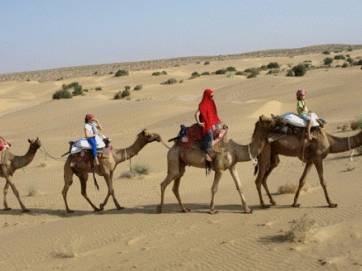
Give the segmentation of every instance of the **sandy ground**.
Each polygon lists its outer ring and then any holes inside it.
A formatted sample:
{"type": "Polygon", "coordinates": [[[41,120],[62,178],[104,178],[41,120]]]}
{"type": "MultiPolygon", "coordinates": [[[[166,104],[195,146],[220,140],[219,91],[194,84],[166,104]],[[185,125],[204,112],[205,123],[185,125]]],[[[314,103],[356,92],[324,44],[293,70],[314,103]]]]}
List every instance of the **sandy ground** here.
{"type": "MultiPolygon", "coordinates": [[[[75,77],[58,81],[6,81],[0,82],[0,101],[1,135],[12,143],[11,152],[23,156],[29,147],[28,140],[39,137],[43,145],[30,165],[15,172],[14,182],[25,205],[32,212],[22,214],[18,201],[10,189],[7,197],[11,211],[0,211],[0,270],[7,270],[362,270],[362,211],[361,156],[355,151],[352,162],[349,151],[331,155],[324,160],[324,172],[331,200],[339,205],[334,209],[328,208],[315,168],[311,170],[306,185],[309,189],[300,195],[301,208],[292,208],[294,194],[278,194],[278,187],[290,182],[297,183],[304,169],[303,164],[296,158],[281,157],[281,164],[272,172],[268,183],[277,205],[267,209],[261,209],[254,182],[252,162],[238,163],[237,168],[244,187],[247,201],[254,211],[245,215],[231,175],[226,171],[221,180],[216,197],[217,215],[208,214],[213,175],[205,176],[205,170],[188,167],[181,183],[180,193],[184,204],[193,211],[187,214],[181,212],[170,185],[166,191],[164,212],[160,214],[154,213],[160,200],[160,185],[167,173],[167,148],[160,143],[151,143],[130,161],[118,164],[114,176],[114,190],[119,203],[126,209],[117,211],[111,199],[103,212],[95,212],[80,193],[80,185],[76,176],[68,194],[68,203],[75,213],[67,214],[62,196],[64,159],[60,156],[68,150],[68,141],[77,139],[83,135],[84,115],[92,112],[104,126],[104,134],[110,137],[114,148],[124,148],[133,144],[138,133],[143,129],[160,134],[165,141],[177,135],[180,124],[190,125],[194,123],[194,115],[204,89],[213,88],[220,118],[229,126],[229,136],[242,145],[250,143],[254,125],[260,115],[281,114],[296,109],[295,91],[304,87],[307,91],[308,108],[328,121],[326,132],[339,137],[346,137],[358,133],[348,128],[344,132],[340,129],[342,125],[361,118],[362,85],[361,66],[344,68],[332,66],[309,70],[304,77],[285,77],[286,70],[291,66],[310,60],[315,66],[322,66],[326,54],[314,53],[297,56],[259,57],[213,61],[207,66],[203,62],[180,65],[132,71],[129,76],[117,78],[111,75],[75,77]],[[255,78],[233,75],[212,75],[189,79],[193,72],[211,72],[232,66],[238,70],[265,65],[277,61],[283,71],[268,75],[263,71],[255,78]],[[292,226],[305,216],[314,223],[303,243],[284,240],[292,226]],[[65,100],[53,100],[52,95],[61,85],[77,82],[89,91],[84,95],[65,100]],[[149,167],[149,174],[131,179],[119,177],[136,164],[149,167]],[[131,90],[130,99],[114,100],[113,96],[127,85],[132,88],[139,84],[143,85],[142,91],[131,90]],[[160,85],[170,77],[184,82],[171,85],[160,85]],[[152,72],[165,70],[168,75],[152,76],[152,72]],[[35,196],[28,195],[32,188],[38,191],[35,196]]],[[[108,191],[102,176],[97,178],[101,190],[96,189],[90,176],[87,192],[91,200],[97,205],[103,201],[108,191]]],[[[356,59],[362,56],[362,50],[341,53],[356,59]]]]}

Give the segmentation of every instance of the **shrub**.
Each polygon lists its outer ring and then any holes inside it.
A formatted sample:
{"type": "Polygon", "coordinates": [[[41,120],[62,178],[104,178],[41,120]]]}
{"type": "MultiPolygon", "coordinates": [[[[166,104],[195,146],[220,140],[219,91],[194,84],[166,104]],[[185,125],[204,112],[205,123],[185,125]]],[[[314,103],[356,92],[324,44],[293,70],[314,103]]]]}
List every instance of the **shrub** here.
{"type": "Polygon", "coordinates": [[[339,59],[343,60],[346,58],[342,55],[336,55],[335,54],[334,59],[338,60],[339,59]]]}
{"type": "Polygon", "coordinates": [[[290,228],[290,230],[286,233],[285,238],[285,240],[287,240],[291,242],[301,242],[303,243],[309,240],[313,234],[313,226],[314,226],[316,222],[314,218],[307,214],[304,214],[302,217],[294,221],[290,228]]]}
{"type": "Polygon", "coordinates": [[[129,72],[125,70],[119,70],[115,73],[115,77],[124,76],[128,76],[129,74],[129,72]]]}
{"type": "Polygon", "coordinates": [[[230,71],[236,71],[235,67],[230,66],[226,68],[226,71],[232,72],[230,71]]]}
{"type": "Polygon", "coordinates": [[[161,72],[160,72],[156,71],[158,72],[154,72],[153,71],[152,76],[157,76],[161,75],[161,72]]]}
{"type": "Polygon", "coordinates": [[[292,69],[294,73],[295,76],[304,76],[306,72],[306,67],[303,65],[297,65],[298,66],[294,66],[292,69]]]}
{"type": "Polygon", "coordinates": [[[218,70],[214,73],[217,74],[226,74],[226,71],[223,69],[219,69],[221,70],[218,70]]]}
{"type": "Polygon", "coordinates": [[[135,164],[133,168],[132,167],[132,171],[140,175],[148,175],[149,173],[149,166],[141,164],[135,164]]]}
{"type": "Polygon", "coordinates": [[[73,96],[82,95],[83,93],[82,86],[80,85],[78,85],[74,87],[74,91],[72,93],[73,96]]]}
{"type": "Polygon", "coordinates": [[[204,72],[200,75],[202,76],[206,75],[210,75],[210,73],[208,72],[204,72]]]}
{"type": "Polygon", "coordinates": [[[267,66],[268,69],[280,68],[279,64],[276,62],[270,62],[267,66]]]}
{"type": "Polygon", "coordinates": [[[205,65],[209,65],[210,63],[211,62],[207,61],[203,64],[205,65]]]}
{"type": "Polygon", "coordinates": [[[72,94],[67,90],[58,90],[60,91],[56,91],[53,95],[53,99],[67,99],[72,98],[72,94]]]}
{"type": "Polygon", "coordinates": [[[68,84],[67,88],[69,89],[70,88],[75,88],[80,84],[77,82],[73,82],[69,84],[68,84]]]}
{"type": "Polygon", "coordinates": [[[172,84],[177,83],[177,80],[174,78],[170,78],[172,79],[169,79],[166,81],[160,84],[164,84],[168,85],[172,84]]]}
{"type": "Polygon", "coordinates": [[[127,90],[122,91],[121,96],[121,98],[128,97],[129,97],[131,93],[130,92],[130,91],[126,89],[127,90]]]}
{"type": "Polygon", "coordinates": [[[355,61],[350,57],[348,57],[347,60],[347,62],[351,63],[350,64],[350,65],[354,65],[355,61]]]}
{"type": "Polygon", "coordinates": [[[289,69],[286,75],[286,76],[293,77],[294,75],[293,69],[292,71],[290,68],[290,71],[289,69]]]}
{"type": "Polygon", "coordinates": [[[245,73],[241,71],[238,71],[234,74],[237,75],[245,75],[245,73]]]}
{"type": "Polygon", "coordinates": [[[333,61],[333,59],[331,58],[325,58],[324,61],[324,65],[330,65],[333,61]]]}
{"type": "Polygon", "coordinates": [[[134,90],[141,90],[143,87],[141,84],[136,86],[135,85],[134,90]]]}
{"type": "Polygon", "coordinates": [[[255,70],[256,71],[254,71],[246,77],[249,79],[250,78],[256,77],[259,73],[259,72],[255,70]]]}
{"type": "Polygon", "coordinates": [[[346,61],[342,66],[342,68],[345,68],[349,66],[349,65],[346,61]]]}
{"type": "Polygon", "coordinates": [[[327,50],[323,52],[323,54],[328,55],[330,54],[330,51],[327,50]]]}
{"type": "Polygon", "coordinates": [[[200,77],[200,74],[199,73],[195,71],[195,73],[194,71],[191,75],[192,78],[199,77],[200,77]]]}
{"type": "Polygon", "coordinates": [[[126,87],[125,85],[125,90],[129,90],[128,91],[132,88],[131,87],[127,85],[126,87]]]}
{"type": "Polygon", "coordinates": [[[95,90],[97,91],[101,91],[103,89],[100,87],[96,87],[95,90]]]}
{"type": "Polygon", "coordinates": [[[360,59],[360,61],[359,59],[357,63],[354,64],[357,65],[362,65],[362,59],[360,59]]]}

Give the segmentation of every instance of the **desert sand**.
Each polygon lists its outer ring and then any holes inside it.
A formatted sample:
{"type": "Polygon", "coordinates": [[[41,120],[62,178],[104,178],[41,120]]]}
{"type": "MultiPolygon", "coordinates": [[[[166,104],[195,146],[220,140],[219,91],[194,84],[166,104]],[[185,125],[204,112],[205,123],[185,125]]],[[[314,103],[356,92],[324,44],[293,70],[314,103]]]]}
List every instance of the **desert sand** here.
{"type": "MultiPolygon", "coordinates": [[[[338,204],[338,208],[328,208],[315,168],[311,170],[306,184],[307,188],[299,197],[300,208],[292,208],[294,194],[278,194],[278,188],[288,183],[297,183],[304,169],[302,162],[296,158],[281,157],[281,163],[270,176],[268,183],[277,205],[267,209],[261,209],[254,181],[252,162],[238,163],[237,168],[248,204],[253,210],[253,214],[244,214],[238,193],[228,170],[222,177],[216,197],[217,215],[209,214],[213,174],[206,176],[205,170],[188,167],[181,183],[180,192],[184,205],[192,210],[183,214],[172,191],[172,184],[167,187],[163,212],[156,215],[156,207],[160,201],[160,185],[167,173],[167,148],[160,143],[149,143],[137,156],[117,166],[113,180],[116,197],[125,210],[117,210],[110,199],[103,212],[95,212],[80,193],[80,184],[76,176],[68,194],[68,205],[76,212],[67,214],[61,192],[64,184],[63,169],[65,158],[60,156],[69,150],[68,142],[83,136],[84,115],[88,113],[94,114],[102,124],[104,134],[111,138],[114,149],[129,147],[142,129],[159,134],[165,141],[177,135],[180,124],[193,125],[194,115],[205,89],[212,88],[220,117],[229,127],[228,135],[241,145],[250,143],[254,125],[260,115],[280,114],[296,110],[295,92],[302,88],[307,90],[308,108],[329,122],[325,125],[326,132],[344,138],[357,133],[349,128],[349,122],[361,119],[362,83],[362,66],[340,67],[345,61],[336,59],[330,67],[323,67],[323,58],[349,54],[355,60],[362,58],[362,49],[325,55],[320,51],[291,55],[287,53],[270,56],[262,53],[248,56],[210,60],[209,66],[192,58],[180,65],[175,65],[165,61],[143,63],[142,68],[131,69],[129,76],[116,77],[105,68],[103,73],[88,75],[73,73],[70,67],[66,76],[51,71],[53,77],[42,80],[20,80],[18,75],[6,75],[0,83],[0,101],[1,135],[12,144],[10,151],[17,155],[24,155],[29,147],[28,139],[40,138],[42,146],[29,166],[15,172],[13,179],[24,204],[31,212],[23,214],[16,198],[10,188],[7,197],[11,211],[0,211],[0,270],[362,270],[362,231],[361,192],[362,156],[355,150],[352,159],[350,151],[329,155],[324,161],[324,172],[331,200],[338,204]],[[211,72],[233,66],[239,71],[268,64],[277,61],[281,67],[279,73],[267,74],[268,70],[262,71],[255,79],[231,74],[202,76],[190,80],[192,72],[211,72]],[[53,100],[52,95],[63,86],[76,81],[87,90],[86,95],[67,99],[53,100]],[[286,240],[287,233],[302,217],[314,222],[301,242],[286,240]],[[306,61],[316,66],[301,77],[285,77],[288,68],[306,61]],[[148,166],[150,173],[132,178],[120,177],[136,164],[148,166]],[[130,99],[113,100],[114,95],[128,85],[131,89],[130,99]],[[171,77],[183,82],[171,85],[160,85],[171,77]],[[155,71],[166,71],[168,75],[152,76],[155,71]],[[138,84],[144,86],[140,91],[132,90],[138,84]],[[29,189],[37,190],[34,196],[29,196],[29,189]]],[[[92,201],[98,205],[104,201],[107,191],[103,177],[97,176],[100,191],[95,188],[90,175],[87,191],[92,201]]],[[[0,183],[5,184],[5,179],[1,178],[0,183]]]]}

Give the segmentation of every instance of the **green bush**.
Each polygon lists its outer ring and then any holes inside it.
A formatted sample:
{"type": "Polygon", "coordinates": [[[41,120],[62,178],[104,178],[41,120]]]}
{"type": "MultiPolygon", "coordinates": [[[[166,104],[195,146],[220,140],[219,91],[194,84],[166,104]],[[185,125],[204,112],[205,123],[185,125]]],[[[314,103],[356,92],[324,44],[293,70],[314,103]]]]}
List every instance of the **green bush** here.
{"type": "Polygon", "coordinates": [[[324,65],[330,65],[333,61],[333,59],[331,58],[325,58],[324,61],[324,65]]]}
{"type": "Polygon", "coordinates": [[[342,68],[345,68],[349,66],[349,65],[346,61],[342,66],[342,68]]]}
{"type": "Polygon", "coordinates": [[[192,78],[199,77],[200,77],[200,74],[199,73],[195,71],[195,73],[194,71],[191,75],[192,78]]]}
{"type": "Polygon", "coordinates": [[[362,59],[359,59],[361,60],[357,60],[359,61],[354,64],[356,65],[362,65],[362,59]]]}
{"type": "Polygon", "coordinates": [[[306,67],[303,65],[297,65],[298,66],[294,66],[292,69],[294,73],[295,76],[304,76],[306,72],[306,67]]]}
{"type": "Polygon", "coordinates": [[[72,94],[67,90],[58,90],[60,91],[56,91],[53,95],[53,99],[68,99],[72,98],[72,94]]]}
{"type": "Polygon", "coordinates": [[[207,61],[203,64],[205,65],[209,65],[210,63],[211,62],[207,61]]]}
{"type": "Polygon", "coordinates": [[[154,72],[153,71],[152,76],[157,76],[161,75],[161,72],[160,72],[156,71],[158,72],[154,72]]]}
{"type": "Polygon", "coordinates": [[[339,59],[344,60],[345,60],[345,57],[342,55],[336,55],[335,54],[334,59],[339,60],[339,59]]]}
{"type": "Polygon", "coordinates": [[[101,91],[103,89],[100,87],[96,87],[95,90],[97,91],[101,91]]]}
{"type": "Polygon", "coordinates": [[[129,74],[129,72],[125,70],[119,70],[115,73],[115,77],[124,76],[128,76],[129,74]]]}
{"type": "Polygon", "coordinates": [[[203,72],[201,75],[201,76],[210,75],[210,73],[208,72],[203,72]]]}
{"type": "Polygon", "coordinates": [[[74,87],[74,91],[72,93],[73,96],[82,95],[83,95],[83,93],[82,86],[80,85],[78,85],[74,87]]]}
{"type": "Polygon", "coordinates": [[[226,68],[226,71],[232,72],[230,71],[236,71],[236,68],[231,66],[230,66],[226,68]]]}
{"type": "Polygon", "coordinates": [[[149,166],[142,164],[135,164],[132,169],[132,171],[140,175],[148,175],[150,170],[149,166]]]}
{"type": "Polygon", "coordinates": [[[172,79],[169,79],[166,81],[160,84],[166,85],[168,85],[172,84],[177,83],[177,80],[174,78],[170,78],[172,79]]]}
{"type": "Polygon", "coordinates": [[[237,75],[245,75],[245,73],[241,71],[238,71],[234,74],[237,75]]]}
{"type": "Polygon", "coordinates": [[[258,77],[256,76],[260,73],[256,70],[254,71],[247,76],[248,80],[250,78],[258,77]]]}
{"type": "Polygon", "coordinates": [[[140,85],[135,86],[134,89],[135,90],[141,90],[143,87],[144,86],[140,84],[140,85]]]}
{"type": "Polygon", "coordinates": [[[289,69],[286,75],[286,76],[293,77],[294,75],[293,69],[292,71],[290,68],[290,71],[289,69]]]}
{"type": "Polygon", "coordinates": [[[280,68],[279,64],[276,62],[270,62],[267,66],[268,69],[280,68]]]}
{"type": "Polygon", "coordinates": [[[328,55],[330,54],[330,51],[327,50],[323,52],[323,54],[328,55]]]}
{"type": "Polygon", "coordinates": [[[217,74],[226,74],[226,71],[223,69],[219,69],[221,70],[218,70],[214,73],[217,74]]]}

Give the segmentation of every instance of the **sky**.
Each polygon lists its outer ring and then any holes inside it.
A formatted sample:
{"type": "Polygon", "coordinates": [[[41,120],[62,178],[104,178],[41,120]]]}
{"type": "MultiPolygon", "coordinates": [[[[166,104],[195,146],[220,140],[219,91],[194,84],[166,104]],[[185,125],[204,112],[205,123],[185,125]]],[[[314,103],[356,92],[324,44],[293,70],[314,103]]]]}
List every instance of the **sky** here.
{"type": "Polygon", "coordinates": [[[361,18],[362,0],[199,0],[32,0],[0,0],[0,74],[51,69],[55,68],[139,61],[194,56],[208,56],[238,54],[263,50],[296,48],[326,44],[362,44],[362,22],[361,18]]]}

